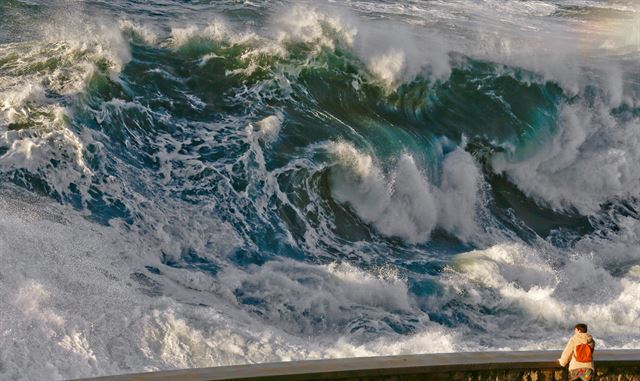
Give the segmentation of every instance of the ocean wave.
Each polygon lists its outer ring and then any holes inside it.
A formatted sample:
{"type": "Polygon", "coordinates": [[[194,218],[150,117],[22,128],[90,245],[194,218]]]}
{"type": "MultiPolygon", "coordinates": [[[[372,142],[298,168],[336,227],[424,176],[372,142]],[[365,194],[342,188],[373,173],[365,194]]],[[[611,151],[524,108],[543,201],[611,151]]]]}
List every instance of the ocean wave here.
{"type": "Polygon", "coordinates": [[[332,196],[340,202],[349,204],[364,221],[372,224],[385,235],[400,237],[414,243],[427,241],[433,228],[439,226],[463,239],[472,235],[477,228],[475,217],[478,206],[479,184],[479,172],[469,154],[460,149],[449,154],[443,161],[440,187],[434,187],[418,167],[415,161],[410,155],[404,154],[399,157],[395,169],[388,175],[384,174],[370,155],[363,154],[353,147],[345,143],[331,144],[328,149],[337,159],[338,163],[331,173],[331,186],[332,196]]]}
{"type": "Polygon", "coordinates": [[[285,4],[257,1],[244,7],[215,3],[159,5],[104,2],[79,3],[74,9],[38,2],[27,7],[14,1],[0,4],[0,11],[24,16],[9,20],[10,39],[0,30],[0,196],[0,294],[7,302],[7,325],[1,333],[0,375],[14,379],[69,378],[148,370],[333,357],[497,349],[549,349],[562,347],[567,320],[588,320],[603,348],[637,348],[639,234],[637,153],[638,101],[634,41],[616,31],[634,22],[636,7],[588,2],[486,1],[326,4],[285,4]],[[32,38],[36,24],[46,39],[32,38]]]}

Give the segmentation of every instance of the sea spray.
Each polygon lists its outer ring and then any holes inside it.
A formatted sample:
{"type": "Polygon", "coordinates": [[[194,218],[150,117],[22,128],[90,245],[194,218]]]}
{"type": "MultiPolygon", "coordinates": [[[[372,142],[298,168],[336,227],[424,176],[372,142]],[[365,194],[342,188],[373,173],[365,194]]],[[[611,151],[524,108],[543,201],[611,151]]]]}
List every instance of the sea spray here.
{"type": "Polygon", "coordinates": [[[420,3],[364,1],[346,4],[250,2],[244,3],[135,4],[131,2],[6,1],[0,8],[0,132],[0,296],[6,305],[0,326],[0,379],[63,379],[152,370],[322,358],[440,352],[562,348],[572,320],[587,320],[602,348],[637,348],[640,298],[636,131],[638,123],[637,49],[631,32],[639,9],[634,5],[547,1],[486,1],[420,3]]]}

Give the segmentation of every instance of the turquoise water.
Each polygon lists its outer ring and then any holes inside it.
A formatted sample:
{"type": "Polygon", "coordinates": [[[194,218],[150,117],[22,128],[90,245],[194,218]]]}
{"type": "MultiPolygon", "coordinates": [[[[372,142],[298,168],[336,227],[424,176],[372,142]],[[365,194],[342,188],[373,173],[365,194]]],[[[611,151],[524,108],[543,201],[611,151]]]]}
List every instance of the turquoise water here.
{"type": "Polygon", "coordinates": [[[633,2],[561,1],[352,2],[172,1],[10,1],[0,2],[0,257],[0,295],[8,307],[0,322],[0,352],[0,375],[9,379],[69,378],[148,370],[313,358],[478,350],[561,348],[575,321],[587,321],[603,348],[639,347],[640,264],[638,211],[639,160],[638,58],[640,10],[633,2]],[[40,364],[24,374],[26,364],[40,364]]]}

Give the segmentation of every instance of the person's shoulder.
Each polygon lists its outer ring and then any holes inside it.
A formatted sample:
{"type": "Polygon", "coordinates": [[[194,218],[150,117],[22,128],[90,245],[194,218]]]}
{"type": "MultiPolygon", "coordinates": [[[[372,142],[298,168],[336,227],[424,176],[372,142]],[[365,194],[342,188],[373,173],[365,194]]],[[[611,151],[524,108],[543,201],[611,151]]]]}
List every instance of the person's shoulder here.
{"type": "Polygon", "coordinates": [[[589,333],[577,333],[572,336],[571,340],[576,343],[587,343],[594,342],[594,340],[593,336],[589,333]]]}

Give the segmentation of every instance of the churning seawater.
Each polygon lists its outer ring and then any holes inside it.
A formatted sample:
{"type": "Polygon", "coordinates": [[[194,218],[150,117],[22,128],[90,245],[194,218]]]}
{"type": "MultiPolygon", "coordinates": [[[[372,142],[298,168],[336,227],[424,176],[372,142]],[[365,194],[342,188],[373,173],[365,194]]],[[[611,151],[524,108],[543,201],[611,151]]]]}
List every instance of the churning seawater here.
{"type": "Polygon", "coordinates": [[[435,352],[561,348],[576,321],[588,322],[601,348],[640,348],[640,5],[634,0],[276,1],[0,0],[0,380],[60,379],[150,370],[318,358],[435,352]]]}

